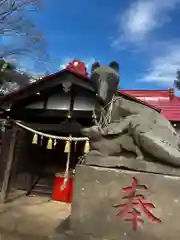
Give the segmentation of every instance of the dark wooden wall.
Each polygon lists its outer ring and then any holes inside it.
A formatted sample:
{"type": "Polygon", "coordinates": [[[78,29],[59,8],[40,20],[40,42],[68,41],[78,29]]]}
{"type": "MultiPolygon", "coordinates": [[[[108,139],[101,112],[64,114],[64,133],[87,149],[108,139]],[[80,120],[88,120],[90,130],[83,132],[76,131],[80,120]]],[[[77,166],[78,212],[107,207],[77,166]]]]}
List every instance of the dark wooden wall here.
{"type": "Polygon", "coordinates": [[[6,131],[4,132],[2,132],[1,137],[2,143],[1,141],[0,157],[0,184],[1,186],[4,177],[4,173],[6,166],[6,164],[8,156],[10,145],[10,140],[12,136],[14,129],[6,129],[6,131]]]}
{"type": "Polygon", "coordinates": [[[28,159],[30,158],[31,150],[28,146],[28,132],[20,128],[18,128],[18,132],[15,150],[14,157],[13,168],[11,178],[11,186],[15,187],[19,188],[18,187],[27,189],[30,183],[30,182],[31,174],[30,176],[31,168],[28,166],[30,165],[28,159]]]}
{"type": "Polygon", "coordinates": [[[178,134],[180,134],[180,122],[174,122],[176,121],[172,122],[174,121],[171,122],[172,125],[175,129],[178,134]]]}
{"type": "MultiPolygon", "coordinates": [[[[48,150],[45,146],[47,145],[47,139],[44,139],[44,146],[40,148],[40,145],[36,145],[32,144],[32,140],[33,134],[23,129],[18,128],[17,137],[15,146],[13,163],[10,180],[10,186],[14,188],[25,189],[26,191],[29,187],[32,180],[32,177],[40,174],[44,177],[53,177],[56,172],[64,172],[66,165],[67,156],[64,152],[65,142],[60,140],[56,148],[52,150],[48,150]]],[[[4,133],[2,147],[2,151],[0,155],[0,182],[2,182],[4,174],[5,167],[10,144],[10,140],[12,136],[13,128],[12,130],[8,130],[4,133]]],[[[76,152],[74,144],[72,144],[71,162],[70,167],[74,168],[77,162],[77,158],[81,152],[83,154],[84,143],[80,143],[76,145],[76,152]]]]}

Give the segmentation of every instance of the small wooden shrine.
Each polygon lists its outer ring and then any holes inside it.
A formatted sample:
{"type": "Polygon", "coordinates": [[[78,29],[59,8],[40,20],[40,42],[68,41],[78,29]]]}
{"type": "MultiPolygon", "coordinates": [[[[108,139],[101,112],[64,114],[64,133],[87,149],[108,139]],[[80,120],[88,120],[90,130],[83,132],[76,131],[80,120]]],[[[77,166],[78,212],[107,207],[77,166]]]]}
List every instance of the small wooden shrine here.
{"type": "Polygon", "coordinates": [[[1,195],[1,201],[5,202],[7,198],[7,194],[10,189],[21,189],[26,191],[27,195],[32,194],[53,194],[53,199],[60,200],[71,201],[71,195],[66,188],[72,188],[73,176],[74,169],[80,158],[84,153],[88,152],[89,143],[87,138],[82,138],[80,131],[82,127],[93,125],[93,113],[95,105],[98,101],[91,81],[88,76],[84,63],[74,60],[64,69],[54,74],[43,77],[42,79],[21,89],[6,95],[0,98],[1,115],[5,118],[5,130],[2,137],[2,142],[0,156],[0,173],[1,195]],[[68,196],[64,197],[61,193],[64,191],[68,196]]]}

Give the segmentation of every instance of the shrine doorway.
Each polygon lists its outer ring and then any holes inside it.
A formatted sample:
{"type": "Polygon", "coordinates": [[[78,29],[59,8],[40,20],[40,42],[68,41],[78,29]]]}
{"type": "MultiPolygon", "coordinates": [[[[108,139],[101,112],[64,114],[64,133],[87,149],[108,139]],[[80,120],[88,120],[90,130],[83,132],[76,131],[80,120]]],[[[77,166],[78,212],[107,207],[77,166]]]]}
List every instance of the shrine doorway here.
{"type": "MultiPolygon", "coordinates": [[[[67,191],[66,186],[67,188],[69,183],[71,185],[68,191],[72,191],[72,183],[76,165],[84,154],[85,146],[87,141],[78,141],[79,137],[76,141],[72,141],[53,139],[34,134],[30,131],[28,131],[22,127],[18,127],[18,131],[17,138],[14,155],[10,185],[13,188],[22,190],[26,191],[26,195],[45,195],[51,197],[55,200],[62,200],[54,198],[58,198],[57,194],[57,190],[55,190],[58,181],[60,191],[61,184],[64,186],[62,191],[67,191]],[[68,160],[68,155],[69,157],[69,163],[68,160]]],[[[49,131],[48,129],[45,131],[51,135],[59,137],[58,131],[49,131]]],[[[71,202],[71,196],[67,201],[71,202]]],[[[22,125],[26,127],[28,125],[22,125]]]]}

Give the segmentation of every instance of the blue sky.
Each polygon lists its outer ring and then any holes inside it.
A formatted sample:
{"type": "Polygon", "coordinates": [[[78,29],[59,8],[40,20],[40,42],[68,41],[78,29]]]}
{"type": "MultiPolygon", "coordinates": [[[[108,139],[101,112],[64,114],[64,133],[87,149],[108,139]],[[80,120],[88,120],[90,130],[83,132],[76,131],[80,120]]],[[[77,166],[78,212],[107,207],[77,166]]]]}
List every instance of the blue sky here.
{"type": "Polygon", "coordinates": [[[50,55],[52,63],[50,67],[51,72],[55,72],[70,61],[75,58],[83,60],[89,67],[95,60],[107,65],[111,60],[116,60],[120,66],[121,82],[120,87],[124,89],[165,89],[172,86],[175,78],[176,71],[180,66],[180,33],[179,29],[180,15],[180,0],[115,0],[111,1],[83,0],[69,1],[71,0],[45,0],[44,6],[42,12],[32,13],[33,20],[37,26],[43,33],[45,37],[47,46],[47,50],[50,55]]]}

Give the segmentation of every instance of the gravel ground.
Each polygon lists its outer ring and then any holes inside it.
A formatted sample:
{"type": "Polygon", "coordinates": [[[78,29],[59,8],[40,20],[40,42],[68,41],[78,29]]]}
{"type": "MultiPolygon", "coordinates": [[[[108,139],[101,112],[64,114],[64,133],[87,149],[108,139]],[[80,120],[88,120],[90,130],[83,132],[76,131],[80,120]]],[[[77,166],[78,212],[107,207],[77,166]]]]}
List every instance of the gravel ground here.
{"type": "Polygon", "coordinates": [[[57,234],[55,237],[55,235],[51,237],[45,238],[47,237],[42,237],[29,235],[21,234],[13,232],[7,232],[3,230],[3,232],[0,228],[0,240],[101,240],[96,238],[95,238],[92,236],[80,236],[72,233],[57,234]]]}

